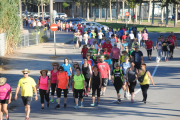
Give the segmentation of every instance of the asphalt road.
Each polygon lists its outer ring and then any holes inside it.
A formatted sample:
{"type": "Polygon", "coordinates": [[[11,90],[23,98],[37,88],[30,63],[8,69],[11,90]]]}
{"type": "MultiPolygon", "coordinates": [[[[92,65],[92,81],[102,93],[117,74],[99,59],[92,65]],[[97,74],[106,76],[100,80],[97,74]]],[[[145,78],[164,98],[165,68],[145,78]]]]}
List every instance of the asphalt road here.
{"type": "MultiPolygon", "coordinates": [[[[91,94],[87,97],[84,98],[84,107],[74,110],[75,103],[73,101],[71,88],[68,96],[67,107],[65,110],[63,107],[63,103],[64,101],[62,96],[61,103],[61,109],[59,110],[54,109],[57,103],[51,104],[49,109],[45,107],[45,111],[40,111],[41,106],[40,103],[40,99],[35,102],[33,98],[31,106],[31,112],[30,116],[31,120],[69,120],[107,120],[114,120],[118,119],[127,120],[171,120],[180,120],[180,105],[179,101],[180,97],[180,91],[179,93],[180,83],[179,81],[180,77],[180,58],[179,49],[175,49],[174,59],[167,62],[161,62],[157,64],[155,60],[157,55],[156,50],[153,50],[152,61],[148,61],[147,54],[144,48],[140,48],[143,52],[144,56],[144,62],[147,63],[147,68],[151,73],[155,82],[155,86],[150,86],[148,93],[147,104],[144,104],[140,101],[143,99],[139,84],[136,85],[136,92],[135,96],[134,103],[131,103],[130,100],[123,99],[122,103],[120,105],[112,102],[117,99],[115,90],[111,83],[107,88],[105,96],[101,97],[100,102],[101,105],[97,107],[90,107],[91,101],[91,94]]],[[[17,51],[19,57],[16,58],[15,61],[11,61],[10,65],[16,64],[16,66],[3,74],[7,77],[11,75],[15,75],[9,81],[13,88],[17,85],[18,79],[22,76],[20,72],[25,66],[32,71],[31,76],[37,81],[38,76],[41,69],[46,69],[51,70],[51,62],[56,61],[62,64],[64,60],[60,58],[54,59],[50,59],[50,56],[53,56],[54,52],[53,43],[52,42],[48,43],[44,43],[38,46],[34,46],[17,51]],[[16,78],[14,82],[14,78],[16,78]]],[[[80,56],[80,49],[72,49],[72,44],[68,44],[63,46],[58,44],[58,42],[60,43],[63,41],[57,40],[57,54],[71,59],[79,62],[83,59],[80,56]]],[[[13,120],[24,120],[25,116],[23,104],[20,99],[17,103],[19,107],[16,107],[13,111],[9,111],[10,119],[13,120]]],[[[158,33],[151,33],[149,34],[155,45],[155,42],[160,34],[158,33]]],[[[66,36],[61,34],[58,36],[66,36]]],[[[124,96],[122,91],[122,98],[124,96]]],[[[168,36],[165,33],[164,36],[168,36]]]]}

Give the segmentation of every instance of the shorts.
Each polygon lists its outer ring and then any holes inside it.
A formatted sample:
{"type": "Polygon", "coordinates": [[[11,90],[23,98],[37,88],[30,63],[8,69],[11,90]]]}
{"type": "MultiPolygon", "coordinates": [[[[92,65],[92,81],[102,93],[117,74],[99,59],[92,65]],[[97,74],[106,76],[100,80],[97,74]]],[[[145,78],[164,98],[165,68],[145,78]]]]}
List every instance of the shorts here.
{"type": "Polygon", "coordinates": [[[6,99],[4,100],[0,100],[0,103],[3,104],[8,104],[8,100],[10,99],[6,99]]]}
{"type": "Polygon", "coordinates": [[[33,97],[27,97],[21,96],[24,106],[29,105],[31,104],[32,98],[33,97]]]}
{"type": "Polygon", "coordinates": [[[83,89],[74,89],[75,98],[78,98],[79,95],[79,98],[83,98],[83,89]]]}
{"type": "Polygon", "coordinates": [[[141,64],[136,64],[135,62],[135,68],[137,69],[141,69],[141,64]]]}
{"type": "Polygon", "coordinates": [[[102,78],[102,87],[106,87],[107,86],[108,78],[102,78]]]}
{"type": "Polygon", "coordinates": [[[78,43],[76,42],[78,41],[74,41],[74,44],[78,43]]]}

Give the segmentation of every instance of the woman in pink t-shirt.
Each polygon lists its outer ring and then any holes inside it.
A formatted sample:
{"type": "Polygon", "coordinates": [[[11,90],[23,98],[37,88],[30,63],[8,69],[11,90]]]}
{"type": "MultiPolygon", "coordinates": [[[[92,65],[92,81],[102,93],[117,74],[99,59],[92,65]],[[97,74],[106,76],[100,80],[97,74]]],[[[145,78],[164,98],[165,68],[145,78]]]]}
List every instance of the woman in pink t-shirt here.
{"type": "Polygon", "coordinates": [[[143,46],[145,46],[145,43],[148,39],[148,35],[144,29],[144,33],[142,34],[142,38],[143,46]]]}
{"type": "Polygon", "coordinates": [[[170,53],[170,59],[174,58],[173,57],[174,49],[175,48],[174,43],[175,43],[173,37],[172,39],[172,35],[170,35],[169,38],[169,42],[171,42],[170,46],[170,50],[169,55],[170,53]]]}
{"type": "Polygon", "coordinates": [[[6,83],[7,79],[3,77],[1,78],[0,79],[0,108],[2,111],[0,113],[0,120],[4,119],[3,118],[3,115],[2,110],[6,115],[6,120],[9,120],[9,117],[7,107],[9,103],[10,105],[11,101],[12,94],[10,85],[6,83]]]}
{"type": "MultiPolygon", "coordinates": [[[[59,67],[59,63],[55,62],[52,63],[53,69],[52,71],[51,69],[50,81],[51,79],[51,98],[50,102],[53,103],[54,103],[53,99],[54,97],[54,93],[56,88],[57,78],[57,73],[59,72],[58,69],[59,67]]],[[[57,93],[57,92],[56,91],[56,93],[57,93]]],[[[56,98],[56,100],[57,100],[57,99],[56,98]]]]}
{"type": "Polygon", "coordinates": [[[47,107],[49,107],[49,91],[51,84],[51,82],[49,76],[47,76],[48,70],[43,69],[43,70],[40,71],[41,75],[39,78],[38,82],[36,86],[37,89],[39,86],[39,90],[41,101],[41,111],[44,110],[44,96],[47,103],[47,107]]]}

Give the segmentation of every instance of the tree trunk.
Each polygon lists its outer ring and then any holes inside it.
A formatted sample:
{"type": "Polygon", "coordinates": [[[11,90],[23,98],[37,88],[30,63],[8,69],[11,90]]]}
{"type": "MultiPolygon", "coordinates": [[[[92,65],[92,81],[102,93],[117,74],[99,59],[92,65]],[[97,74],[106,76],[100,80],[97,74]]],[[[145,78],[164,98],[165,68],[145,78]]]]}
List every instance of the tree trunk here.
{"type": "Polygon", "coordinates": [[[116,0],[116,24],[118,20],[118,8],[119,4],[118,6],[118,0],[116,0]]]}
{"type": "MultiPolygon", "coordinates": [[[[49,0],[50,4],[50,25],[53,24],[53,0],[49,0]]],[[[50,38],[54,38],[53,30],[52,32],[50,29],[50,38]]]]}
{"type": "Polygon", "coordinates": [[[87,3],[87,20],[89,20],[89,3],[87,3]]]}
{"type": "Polygon", "coordinates": [[[101,9],[100,8],[101,8],[99,4],[99,20],[101,19],[100,13],[101,15],[101,9]]]}
{"type": "Polygon", "coordinates": [[[98,5],[95,5],[95,10],[94,19],[94,23],[96,20],[96,6],[98,5]]]}
{"type": "Polygon", "coordinates": [[[162,6],[161,8],[161,22],[163,22],[164,17],[163,19],[164,15],[163,12],[164,14],[164,10],[162,6]]]}
{"type": "Polygon", "coordinates": [[[73,0],[72,7],[72,18],[74,18],[74,8],[75,2],[73,0]]]}
{"type": "Polygon", "coordinates": [[[168,25],[168,3],[166,1],[166,28],[168,25]]]}
{"type": "Polygon", "coordinates": [[[118,19],[120,19],[120,2],[118,0],[118,19]]]}
{"type": "Polygon", "coordinates": [[[44,17],[43,4],[43,0],[41,0],[41,4],[42,14],[43,26],[44,29],[44,17]]]}
{"type": "Polygon", "coordinates": [[[111,0],[109,0],[109,4],[110,14],[110,19],[112,22],[112,15],[111,4],[111,0]]]}
{"type": "Polygon", "coordinates": [[[175,11],[174,18],[174,27],[176,27],[177,21],[177,4],[174,4],[175,11]]]}
{"type": "Polygon", "coordinates": [[[20,18],[20,29],[23,29],[23,25],[22,12],[22,4],[21,0],[19,0],[19,6],[20,18]]]}
{"type": "Polygon", "coordinates": [[[135,22],[137,22],[137,3],[135,6],[135,15],[136,17],[135,22]]]}
{"type": "Polygon", "coordinates": [[[153,0],[153,4],[152,17],[152,26],[154,23],[154,13],[155,5],[155,1],[153,0]]]}
{"type": "Polygon", "coordinates": [[[40,6],[38,5],[37,4],[38,8],[38,17],[40,17],[40,6]]]}
{"type": "Polygon", "coordinates": [[[108,11],[108,6],[106,4],[105,16],[105,22],[107,22],[108,14],[107,15],[108,11]]]}
{"type": "Polygon", "coordinates": [[[139,12],[139,24],[141,24],[141,5],[142,3],[140,1],[139,12]]]}
{"type": "Polygon", "coordinates": [[[148,18],[148,22],[150,22],[151,10],[151,5],[152,1],[151,3],[152,0],[149,1],[149,5],[148,18]]]}
{"type": "Polygon", "coordinates": [[[122,1],[122,19],[124,19],[124,1],[122,1]]]}

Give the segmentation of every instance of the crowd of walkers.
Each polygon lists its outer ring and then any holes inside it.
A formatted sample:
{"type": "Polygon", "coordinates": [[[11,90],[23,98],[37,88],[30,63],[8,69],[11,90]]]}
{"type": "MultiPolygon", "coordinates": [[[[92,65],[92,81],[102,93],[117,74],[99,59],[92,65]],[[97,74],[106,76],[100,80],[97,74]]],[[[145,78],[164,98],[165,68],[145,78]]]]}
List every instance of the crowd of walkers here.
{"type": "MultiPolygon", "coordinates": [[[[123,27],[119,30],[113,31],[113,28],[111,26],[107,34],[104,30],[104,28],[96,28],[93,31],[90,27],[82,26],[78,23],[76,31],[73,24],[71,30],[74,31],[74,50],[77,46],[81,49],[81,42],[84,41],[85,43],[82,48],[81,53],[83,59],[81,63],[74,62],[72,67],[67,57],[64,59],[64,63],[60,66],[58,62],[53,62],[51,72],[45,69],[41,70],[38,82],[36,83],[34,79],[29,76],[30,71],[27,69],[22,70],[23,77],[19,81],[16,89],[15,96],[15,101],[18,97],[18,92],[21,87],[21,96],[23,103],[25,107],[25,111],[26,115],[25,120],[29,120],[30,111],[30,107],[33,96],[33,89],[35,96],[35,101],[38,101],[38,96],[37,91],[39,88],[41,107],[42,112],[45,107],[45,100],[47,104],[47,108],[54,103],[55,92],[57,97],[55,100],[57,102],[56,109],[60,109],[60,103],[62,91],[64,95],[64,108],[68,107],[67,106],[67,100],[70,86],[72,88],[74,101],[75,105],[75,109],[79,109],[78,100],[80,100],[81,106],[84,107],[84,102],[83,97],[88,97],[91,89],[92,93],[92,104],[89,105],[93,107],[100,105],[100,97],[105,95],[107,86],[110,85],[110,80],[114,87],[117,94],[117,103],[120,104],[122,91],[124,92],[124,98],[128,100],[131,95],[130,99],[133,104],[134,100],[134,93],[135,87],[138,81],[140,82],[140,86],[142,91],[143,98],[142,102],[146,105],[147,97],[147,91],[149,87],[151,81],[153,85],[155,85],[152,78],[151,73],[146,69],[146,65],[143,61],[143,53],[138,49],[141,47],[145,47],[148,55],[148,59],[151,60],[152,50],[154,48],[153,43],[148,35],[147,29],[145,28],[137,34],[137,30],[136,26],[131,26],[128,28],[123,27]],[[95,95],[97,95],[97,105],[95,102],[95,95]],[[50,76],[48,76],[48,72],[50,72],[50,76]],[[51,97],[48,95],[51,94],[51,97]]],[[[158,53],[158,57],[160,60],[163,53],[166,61],[168,61],[168,56],[170,53],[170,58],[173,58],[173,51],[176,44],[177,46],[176,38],[173,33],[168,37],[164,38],[161,35],[158,39],[155,47],[156,47],[158,53]]],[[[12,94],[10,85],[6,83],[6,78],[0,78],[0,107],[6,115],[6,119],[9,120],[7,105],[11,103],[12,94]]],[[[2,120],[3,113],[1,112],[0,116],[0,120],[2,120]]]]}

